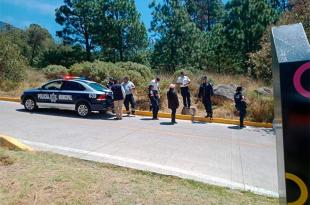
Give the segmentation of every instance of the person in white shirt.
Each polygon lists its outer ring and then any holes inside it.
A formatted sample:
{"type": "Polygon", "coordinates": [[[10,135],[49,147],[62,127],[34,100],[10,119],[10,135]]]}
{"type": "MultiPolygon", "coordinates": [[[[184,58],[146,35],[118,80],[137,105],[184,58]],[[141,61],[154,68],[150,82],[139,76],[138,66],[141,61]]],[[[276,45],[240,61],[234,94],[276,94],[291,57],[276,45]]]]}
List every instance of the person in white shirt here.
{"type": "MultiPolygon", "coordinates": [[[[158,107],[160,103],[159,102],[160,94],[159,96],[160,88],[160,84],[159,86],[160,78],[158,77],[154,78],[156,79],[151,80],[150,85],[151,86],[153,87],[152,92],[154,92],[154,94],[158,97],[157,102],[158,100],[158,107]]],[[[153,110],[152,104],[150,104],[150,110],[153,110]]]]}
{"type": "Polygon", "coordinates": [[[153,90],[157,91],[159,94],[160,89],[159,82],[160,82],[160,78],[158,77],[157,77],[151,81],[150,85],[154,86],[153,87],[153,90]]]}
{"type": "Polygon", "coordinates": [[[133,95],[135,90],[135,86],[133,82],[129,81],[129,78],[127,77],[125,77],[123,82],[122,85],[125,91],[125,98],[124,103],[126,110],[127,114],[130,115],[129,104],[131,105],[131,112],[134,116],[135,112],[135,107],[136,105],[135,100],[133,95]]]}
{"type": "Polygon", "coordinates": [[[181,71],[181,75],[177,80],[177,84],[179,84],[181,89],[181,94],[183,99],[183,103],[184,107],[189,108],[190,108],[191,104],[190,94],[189,87],[188,87],[191,81],[189,77],[184,74],[186,73],[182,72],[181,71]]]}

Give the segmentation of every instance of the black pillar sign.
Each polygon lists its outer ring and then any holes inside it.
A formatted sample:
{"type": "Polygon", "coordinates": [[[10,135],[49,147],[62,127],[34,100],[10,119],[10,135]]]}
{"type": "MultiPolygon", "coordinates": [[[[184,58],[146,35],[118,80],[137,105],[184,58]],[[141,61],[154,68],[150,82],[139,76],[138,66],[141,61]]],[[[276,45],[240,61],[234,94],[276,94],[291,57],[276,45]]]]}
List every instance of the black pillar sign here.
{"type": "Polygon", "coordinates": [[[310,177],[310,47],[304,30],[302,24],[296,24],[272,28],[273,65],[273,74],[275,102],[275,116],[274,125],[277,136],[277,156],[278,166],[279,188],[280,202],[283,204],[310,205],[309,193],[310,177]]]}

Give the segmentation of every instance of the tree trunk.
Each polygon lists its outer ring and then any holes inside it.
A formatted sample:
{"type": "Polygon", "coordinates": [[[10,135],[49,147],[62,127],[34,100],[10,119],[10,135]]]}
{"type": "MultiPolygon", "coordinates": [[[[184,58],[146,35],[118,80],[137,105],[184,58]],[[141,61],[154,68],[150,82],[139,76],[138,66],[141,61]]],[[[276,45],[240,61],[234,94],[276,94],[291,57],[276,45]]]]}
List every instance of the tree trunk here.
{"type": "Polygon", "coordinates": [[[91,61],[91,48],[90,44],[89,40],[90,41],[89,37],[88,32],[85,32],[84,36],[85,38],[86,55],[86,57],[87,61],[91,61]]]}

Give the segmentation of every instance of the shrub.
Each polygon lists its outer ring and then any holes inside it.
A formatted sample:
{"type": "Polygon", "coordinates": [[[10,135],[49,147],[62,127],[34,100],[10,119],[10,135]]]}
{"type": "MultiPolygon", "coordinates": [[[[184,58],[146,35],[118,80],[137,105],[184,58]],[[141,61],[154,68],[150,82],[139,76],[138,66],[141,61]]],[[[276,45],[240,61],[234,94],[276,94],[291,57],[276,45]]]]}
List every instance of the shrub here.
{"type": "Polygon", "coordinates": [[[249,103],[249,109],[248,107],[249,113],[249,119],[256,122],[272,122],[274,118],[274,114],[273,99],[268,97],[251,97],[249,103]]]}
{"type": "Polygon", "coordinates": [[[142,77],[141,79],[136,81],[135,83],[139,84],[143,84],[146,81],[150,81],[153,76],[153,75],[150,68],[144,65],[136,63],[130,62],[118,62],[120,63],[116,63],[116,66],[121,68],[123,69],[125,73],[123,74],[127,75],[126,74],[130,76],[131,77],[130,75],[132,75],[132,77],[136,77],[138,76],[137,73],[142,77]],[[131,71],[138,72],[135,74],[131,71]]]}
{"type": "Polygon", "coordinates": [[[47,79],[53,79],[60,78],[64,75],[68,74],[68,70],[64,67],[60,65],[50,65],[48,66],[44,68],[43,67],[43,71],[47,79]]]}
{"type": "Polygon", "coordinates": [[[107,78],[112,77],[116,79],[121,80],[126,76],[138,86],[144,86],[153,76],[150,68],[146,66],[140,64],[129,62],[122,62],[114,64],[112,63],[100,61],[96,61],[94,62],[85,62],[77,64],[72,65],[69,71],[71,75],[80,76],[84,76],[92,80],[103,84],[107,83],[107,78]]]}
{"type": "Polygon", "coordinates": [[[17,85],[23,80],[24,80],[26,73],[26,60],[20,53],[19,47],[7,39],[4,35],[0,35],[0,80],[1,82],[8,81],[6,82],[11,82],[12,85],[17,85]]]}
{"type": "Polygon", "coordinates": [[[84,76],[90,79],[91,80],[101,83],[104,83],[106,79],[109,75],[108,74],[108,64],[110,63],[107,63],[99,61],[94,61],[96,62],[85,62],[77,64],[72,65],[69,71],[71,73],[70,74],[78,76],[84,76]]]}

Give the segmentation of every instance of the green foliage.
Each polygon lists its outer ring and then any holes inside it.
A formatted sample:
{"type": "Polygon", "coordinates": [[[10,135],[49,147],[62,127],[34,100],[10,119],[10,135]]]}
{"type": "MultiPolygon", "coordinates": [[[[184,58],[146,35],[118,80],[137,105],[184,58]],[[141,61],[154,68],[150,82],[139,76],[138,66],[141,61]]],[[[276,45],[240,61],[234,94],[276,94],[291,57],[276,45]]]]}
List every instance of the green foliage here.
{"type": "Polygon", "coordinates": [[[31,66],[37,65],[43,52],[55,46],[53,39],[49,32],[45,29],[36,24],[32,24],[26,29],[25,34],[27,37],[27,42],[30,48],[30,56],[29,61],[31,66]]]}
{"type": "Polygon", "coordinates": [[[5,29],[0,31],[1,34],[6,36],[8,40],[17,45],[20,52],[27,60],[30,65],[35,66],[39,66],[39,62],[41,61],[42,54],[48,50],[54,48],[55,44],[51,36],[47,30],[43,28],[36,24],[31,24],[29,27],[24,30],[19,29],[12,27],[8,27],[5,29]]]}
{"type": "Polygon", "coordinates": [[[79,46],[74,46],[74,47],[62,45],[59,45],[56,47],[48,50],[43,53],[40,59],[40,61],[38,65],[40,67],[45,67],[52,64],[57,65],[61,65],[66,67],[70,67],[72,65],[86,60],[85,50],[79,46]]]}
{"type": "Polygon", "coordinates": [[[61,78],[65,75],[69,73],[68,72],[66,68],[60,65],[48,65],[47,67],[43,68],[43,73],[45,74],[46,78],[51,79],[56,79],[61,78]]]}
{"type": "Polygon", "coordinates": [[[197,28],[197,26],[191,20],[189,15],[182,2],[178,0],[167,0],[162,4],[157,4],[153,2],[150,7],[153,8],[153,20],[151,23],[151,29],[159,39],[155,43],[154,48],[154,52],[152,56],[152,66],[157,67],[165,71],[175,71],[177,66],[182,65],[189,66],[202,67],[201,61],[205,45],[205,36],[203,32],[197,28]]]}
{"type": "Polygon", "coordinates": [[[77,64],[72,65],[70,69],[70,73],[76,76],[84,76],[94,81],[101,83],[105,82],[104,81],[108,76],[108,71],[107,66],[105,62],[96,61],[94,62],[85,62],[77,64]]]}
{"type": "MultiPolygon", "coordinates": [[[[271,26],[266,29],[266,30],[260,42],[261,49],[257,51],[250,54],[249,63],[251,67],[251,73],[253,77],[257,78],[262,79],[266,82],[270,83],[272,79],[272,67],[271,44],[271,26]]],[[[276,25],[281,25],[299,23],[301,22],[303,25],[309,40],[310,40],[310,27],[309,23],[310,15],[310,2],[305,0],[298,0],[291,11],[288,11],[282,15],[280,19],[276,25]]]]}
{"type": "Polygon", "coordinates": [[[6,36],[7,39],[11,42],[18,46],[18,50],[19,49],[21,54],[29,61],[31,54],[31,49],[27,42],[27,36],[25,35],[25,31],[12,27],[8,27],[4,30],[1,30],[0,33],[1,35],[6,36]]]}
{"type": "Polygon", "coordinates": [[[276,16],[270,5],[267,4],[265,0],[233,0],[228,2],[226,6],[226,12],[223,24],[224,26],[224,33],[227,40],[227,46],[235,53],[239,56],[242,63],[242,68],[243,73],[247,73],[247,65],[248,53],[256,51],[260,48],[259,42],[265,30],[268,25],[276,20],[276,16]]]}
{"type": "Polygon", "coordinates": [[[193,78],[194,74],[192,69],[188,69],[180,68],[174,72],[173,76],[175,80],[180,76],[181,76],[181,72],[184,72],[186,76],[187,76],[191,79],[193,78]]]}
{"type": "Polygon", "coordinates": [[[150,80],[153,76],[150,68],[146,66],[140,64],[129,62],[121,62],[115,64],[110,62],[96,61],[93,62],[85,62],[77,64],[72,65],[69,71],[71,75],[80,76],[84,76],[90,79],[103,84],[107,83],[107,78],[112,77],[116,79],[121,80],[127,75],[137,86],[143,85],[150,80]]]}
{"type": "Polygon", "coordinates": [[[148,44],[147,36],[147,32],[145,27],[143,23],[141,23],[140,16],[135,5],[135,0],[108,0],[103,2],[100,6],[101,10],[100,10],[96,24],[96,40],[103,50],[105,54],[106,60],[115,62],[120,61],[125,61],[132,60],[142,52],[145,50],[148,44]]]}
{"type": "Polygon", "coordinates": [[[186,8],[192,20],[200,30],[205,31],[210,31],[213,26],[217,24],[216,23],[220,22],[224,12],[224,8],[223,4],[221,0],[207,0],[203,1],[199,0],[185,0],[185,2],[186,8]]]}
{"type": "Polygon", "coordinates": [[[91,61],[91,50],[95,47],[93,42],[94,38],[94,33],[92,32],[95,28],[94,27],[96,19],[96,14],[98,7],[98,0],[87,0],[89,1],[82,0],[65,0],[63,5],[56,9],[56,22],[62,26],[64,26],[62,30],[57,32],[57,36],[63,39],[64,43],[72,45],[79,44],[84,46],[86,50],[86,59],[91,61]]]}
{"type": "Polygon", "coordinates": [[[26,72],[25,74],[26,66],[26,59],[22,56],[20,51],[17,45],[12,43],[8,37],[1,34],[0,37],[0,82],[3,83],[3,81],[7,81],[11,82],[15,85],[20,82],[25,78],[26,72]]]}

